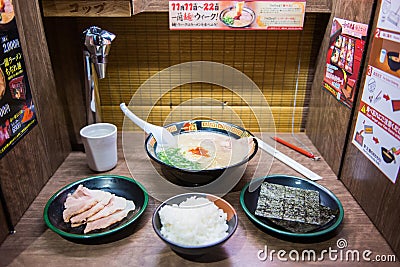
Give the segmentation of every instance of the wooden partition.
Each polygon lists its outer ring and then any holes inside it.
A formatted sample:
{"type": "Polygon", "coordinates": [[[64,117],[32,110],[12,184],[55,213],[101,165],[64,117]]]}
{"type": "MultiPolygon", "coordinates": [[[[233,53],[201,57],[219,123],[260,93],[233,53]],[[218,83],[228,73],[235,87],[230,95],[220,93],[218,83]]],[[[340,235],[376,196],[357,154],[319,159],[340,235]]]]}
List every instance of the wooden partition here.
{"type": "MultiPolygon", "coordinates": [[[[346,186],[367,214],[384,236],[397,255],[400,255],[400,236],[398,231],[400,223],[400,213],[398,207],[400,200],[400,186],[398,180],[395,185],[388,179],[351,143],[357,114],[339,103],[336,99],[322,89],[326,53],[328,48],[329,34],[333,17],[342,18],[368,24],[371,18],[377,19],[378,11],[374,10],[374,1],[339,0],[334,2],[333,10],[320,51],[317,70],[312,88],[312,95],[310,105],[310,110],[306,130],[307,134],[324,158],[346,186]]],[[[361,71],[360,78],[359,91],[354,104],[355,109],[359,106],[367,66],[361,71]]],[[[365,62],[368,62],[369,51],[365,52],[365,62]]],[[[376,5],[380,7],[380,0],[376,5]]],[[[372,40],[371,34],[368,43],[372,40]]],[[[374,33],[375,27],[370,31],[374,33]]],[[[376,24],[371,22],[371,26],[376,24]]]]}
{"type": "Polygon", "coordinates": [[[374,4],[374,0],[338,0],[333,2],[332,13],[324,35],[324,39],[320,47],[317,65],[311,92],[309,111],[306,127],[306,133],[333,170],[338,175],[340,170],[345,149],[347,135],[350,129],[350,123],[352,119],[352,110],[341,104],[329,93],[323,89],[322,85],[325,72],[326,56],[329,46],[330,33],[332,21],[334,17],[340,18],[361,23],[369,24],[372,15],[372,11],[374,4]]]}
{"type": "MultiPolygon", "coordinates": [[[[351,134],[348,139],[348,145],[345,151],[345,157],[343,163],[343,169],[341,175],[341,179],[346,186],[368,215],[394,250],[398,257],[400,256],[400,236],[399,232],[400,220],[400,212],[398,207],[400,202],[400,174],[398,174],[395,185],[381,172],[373,165],[369,159],[352,144],[352,139],[357,117],[356,113],[352,120],[352,125],[350,131],[351,134]]],[[[381,0],[378,2],[377,8],[373,25],[376,25],[381,0]]],[[[363,72],[361,88],[363,88],[368,65],[366,65],[363,72]]],[[[358,108],[361,99],[362,91],[361,89],[359,95],[356,105],[358,108]]],[[[374,33],[376,28],[371,29],[374,33]]],[[[373,39],[371,34],[370,42],[373,39]]],[[[367,51],[367,56],[371,54],[367,51]]],[[[366,62],[370,59],[367,57],[366,62]]]]}
{"type": "Polygon", "coordinates": [[[45,18],[44,23],[47,41],[49,48],[56,84],[57,92],[62,96],[60,98],[65,116],[70,139],[73,148],[78,150],[83,149],[79,134],[80,129],[87,124],[84,88],[83,49],[82,37],[83,33],[83,29],[78,27],[75,19],[71,19],[59,17],[57,18],[45,18]]]}
{"type": "MultiPolygon", "coordinates": [[[[47,181],[56,170],[70,152],[70,144],[63,111],[59,97],[59,93],[56,87],[44,32],[38,1],[28,0],[13,1],[17,24],[27,72],[34,103],[37,112],[38,124],[9,152],[0,160],[0,178],[1,188],[4,194],[5,204],[9,211],[11,223],[15,225],[47,181]]],[[[4,237],[4,212],[0,208],[0,237],[4,237]]]]}
{"type": "Polygon", "coordinates": [[[4,239],[5,239],[8,234],[10,230],[8,226],[7,219],[4,211],[3,204],[4,204],[0,199],[0,245],[4,239]]]}

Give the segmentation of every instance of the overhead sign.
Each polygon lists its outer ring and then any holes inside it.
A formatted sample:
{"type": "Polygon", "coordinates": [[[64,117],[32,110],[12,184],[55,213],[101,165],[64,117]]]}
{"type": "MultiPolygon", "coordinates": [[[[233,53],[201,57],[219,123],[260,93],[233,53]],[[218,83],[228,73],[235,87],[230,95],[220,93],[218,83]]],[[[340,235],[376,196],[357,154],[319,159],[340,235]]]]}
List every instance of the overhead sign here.
{"type": "Polygon", "coordinates": [[[205,29],[214,30],[218,29],[223,30],[231,30],[235,29],[248,30],[301,30],[303,27],[306,3],[304,0],[285,1],[279,0],[272,1],[268,0],[252,1],[217,1],[195,0],[169,0],[169,26],[171,30],[198,30],[205,29]]]}

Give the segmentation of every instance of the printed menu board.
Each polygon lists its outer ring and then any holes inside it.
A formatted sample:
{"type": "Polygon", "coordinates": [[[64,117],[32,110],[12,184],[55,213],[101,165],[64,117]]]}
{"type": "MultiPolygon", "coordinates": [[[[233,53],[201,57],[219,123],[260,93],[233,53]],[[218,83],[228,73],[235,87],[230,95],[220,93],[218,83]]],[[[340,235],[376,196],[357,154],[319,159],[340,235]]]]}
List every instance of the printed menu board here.
{"type": "Polygon", "coordinates": [[[36,115],[28,80],[22,50],[20,44],[18,32],[14,16],[14,12],[11,0],[0,0],[0,41],[1,45],[0,52],[0,159],[26,134],[37,124],[36,115]]]}
{"type": "Polygon", "coordinates": [[[323,88],[332,94],[335,98],[346,106],[350,108],[353,106],[354,97],[362,58],[364,50],[365,40],[367,35],[368,25],[337,18],[334,18],[330,36],[330,46],[327,53],[326,60],[325,74],[323,84],[323,88]]]}
{"type": "Polygon", "coordinates": [[[171,30],[215,29],[233,30],[238,29],[244,30],[248,29],[255,30],[301,30],[303,27],[306,1],[302,0],[294,0],[290,1],[284,0],[277,0],[273,1],[269,0],[251,1],[218,1],[196,0],[169,0],[169,25],[171,30]]]}
{"type": "Polygon", "coordinates": [[[365,81],[360,104],[358,111],[356,124],[352,142],[362,153],[395,184],[400,168],[400,54],[400,1],[391,1],[383,0],[380,7],[377,28],[374,34],[368,65],[368,69],[365,81]]]}

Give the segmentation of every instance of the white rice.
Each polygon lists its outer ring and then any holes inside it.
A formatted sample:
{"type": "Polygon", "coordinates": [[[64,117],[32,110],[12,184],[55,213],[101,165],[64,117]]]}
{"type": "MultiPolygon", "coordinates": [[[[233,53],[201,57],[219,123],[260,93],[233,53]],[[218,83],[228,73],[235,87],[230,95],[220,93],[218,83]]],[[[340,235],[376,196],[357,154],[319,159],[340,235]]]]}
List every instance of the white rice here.
{"type": "Polygon", "coordinates": [[[159,214],[162,226],[161,229],[161,234],[168,240],[175,243],[186,246],[200,246],[210,244],[218,241],[224,238],[228,233],[227,214],[221,209],[217,207],[214,203],[207,199],[202,197],[196,198],[194,195],[178,205],[174,204],[165,206],[160,209],[159,214]]]}

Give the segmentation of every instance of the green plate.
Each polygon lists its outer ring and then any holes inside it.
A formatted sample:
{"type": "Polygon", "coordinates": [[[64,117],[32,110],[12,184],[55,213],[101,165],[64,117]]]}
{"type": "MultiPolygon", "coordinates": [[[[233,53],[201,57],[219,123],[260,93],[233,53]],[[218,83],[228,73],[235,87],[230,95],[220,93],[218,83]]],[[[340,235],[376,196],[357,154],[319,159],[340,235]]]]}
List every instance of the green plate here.
{"type": "Polygon", "coordinates": [[[245,185],[240,194],[240,203],[244,211],[250,220],[258,227],[264,231],[280,238],[295,242],[312,242],[331,237],[336,234],[344,218],[344,212],[342,204],[336,196],[330,191],[324,187],[312,181],[298,177],[283,175],[272,175],[256,179],[245,185]],[[336,215],[331,221],[310,232],[300,233],[291,232],[275,224],[267,218],[255,215],[255,212],[260,191],[260,184],[265,181],[271,183],[298,188],[318,191],[320,195],[320,204],[328,207],[335,211],[336,215]]]}
{"type": "Polygon", "coordinates": [[[48,201],[45,207],[43,216],[46,224],[49,228],[62,237],[68,240],[80,243],[105,243],[114,241],[133,233],[134,223],[142,214],[148,205],[148,194],[144,187],[139,183],[132,179],[127,177],[114,175],[103,175],[90,177],[74,182],[64,187],[54,194],[48,201]],[[131,211],[124,219],[104,229],[96,230],[86,234],[83,233],[85,225],[78,227],[71,227],[69,223],[64,223],[62,214],[64,209],[64,203],[69,193],[73,193],[80,184],[90,189],[94,189],[103,190],[125,198],[128,200],[133,200],[135,204],[135,210],[131,211]]]}

